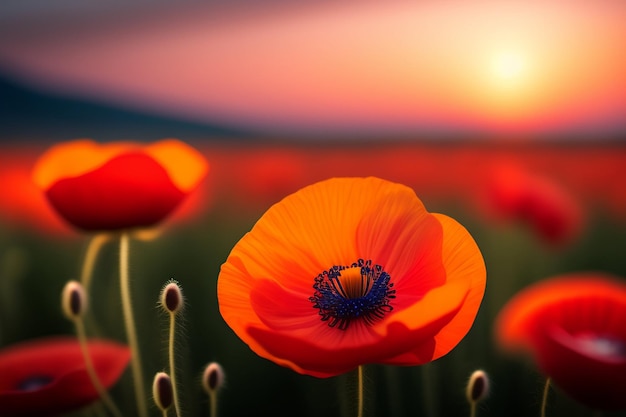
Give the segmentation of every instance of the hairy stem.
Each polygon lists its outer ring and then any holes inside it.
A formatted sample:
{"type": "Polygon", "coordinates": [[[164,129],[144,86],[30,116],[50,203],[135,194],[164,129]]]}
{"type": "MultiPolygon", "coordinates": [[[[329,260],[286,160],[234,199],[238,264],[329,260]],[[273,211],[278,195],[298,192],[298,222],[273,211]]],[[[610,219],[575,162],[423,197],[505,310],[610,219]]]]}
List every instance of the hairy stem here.
{"type": "Polygon", "coordinates": [[[168,353],[169,359],[170,375],[173,393],[173,401],[177,417],[181,416],[176,379],[175,354],[174,356],[175,329],[175,313],[170,313],[169,346],[168,353]]]}

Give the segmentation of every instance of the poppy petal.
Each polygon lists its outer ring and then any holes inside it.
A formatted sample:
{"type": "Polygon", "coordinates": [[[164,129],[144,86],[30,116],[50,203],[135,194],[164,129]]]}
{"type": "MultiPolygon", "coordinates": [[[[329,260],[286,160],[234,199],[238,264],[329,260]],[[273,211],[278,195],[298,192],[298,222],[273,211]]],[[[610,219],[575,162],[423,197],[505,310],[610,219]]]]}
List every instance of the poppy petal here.
{"type": "MultiPolygon", "coordinates": [[[[389,220],[386,225],[381,224],[376,228],[371,228],[372,224],[358,229],[357,242],[366,242],[365,247],[359,249],[361,253],[366,253],[379,264],[383,265],[392,278],[398,295],[394,301],[394,309],[400,310],[417,301],[429,290],[445,283],[445,271],[443,266],[441,253],[443,234],[441,225],[434,216],[421,210],[413,211],[413,205],[405,204],[405,209],[390,213],[389,220]]],[[[413,201],[417,201],[415,194],[413,194],[413,201]]],[[[368,220],[367,216],[364,221],[368,220]]]]}
{"type": "Polygon", "coordinates": [[[556,277],[537,283],[517,294],[499,313],[496,323],[496,335],[501,348],[512,353],[530,353],[535,359],[540,369],[553,379],[555,383],[573,398],[592,408],[599,409],[626,409],[626,401],[622,387],[626,386],[626,330],[623,325],[626,314],[626,285],[621,280],[604,273],[580,273],[556,277]]]}
{"type": "MultiPolygon", "coordinates": [[[[443,356],[451,351],[465,336],[469,331],[473,324],[484,295],[486,279],[486,268],[480,250],[467,230],[452,218],[436,213],[432,216],[439,221],[443,229],[443,246],[440,250],[447,287],[449,291],[458,290],[463,296],[463,301],[460,305],[455,316],[443,326],[435,337],[436,345],[428,361],[434,360],[443,356]]],[[[419,345],[413,352],[406,352],[396,358],[391,359],[387,363],[406,364],[417,364],[424,363],[424,353],[419,345]]],[[[415,315],[412,310],[402,313],[406,317],[398,318],[406,323],[410,323],[415,315]]],[[[447,297],[453,297],[450,293],[447,297]]]]}
{"type": "Polygon", "coordinates": [[[59,214],[76,227],[86,230],[111,230],[138,227],[147,227],[156,224],[168,214],[181,202],[185,195],[175,187],[164,169],[151,158],[141,153],[118,155],[97,169],[77,177],[59,179],[47,190],[46,195],[59,214]]]}
{"type": "Polygon", "coordinates": [[[484,288],[485,272],[481,255],[467,231],[451,219],[429,214],[413,190],[405,186],[371,177],[367,178],[333,178],[304,188],[271,207],[254,226],[235,246],[221,269],[218,281],[218,297],[222,316],[239,337],[259,355],[300,372],[318,376],[336,375],[364,363],[420,364],[448,352],[469,330],[484,288]],[[437,350],[435,337],[454,319],[449,335],[440,336],[442,347],[437,350]],[[349,272],[353,264],[363,269],[356,276],[349,272]],[[341,311],[355,311],[355,316],[344,316],[341,311]],[[473,299],[468,308],[462,308],[467,298],[473,299]],[[352,292],[345,292],[341,280],[350,288],[352,292]],[[351,277],[361,278],[361,284],[355,284],[351,277]],[[466,264],[476,261],[481,263],[475,267],[466,264]],[[377,282],[376,293],[369,285],[377,282]],[[361,310],[366,303],[371,310],[361,310]]]}
{"type": "MultiPolygon", "coordinates": [[[[66,337],[53,337],[20,343],[4,349],[0,353],[0,407],[3,416],[53,415],[77,409],[99,399],[99,395],[93,386],[85,367],[81,348],[76,338],[66,337]]],[[[100,340],[90,340],[88,347],[95,370],[103,386],[108,389],[120,378],[130,359],[130,350],[125,346],[115,342],[100,340]]]]}
{"type": "Polygon", "coordinates": [[[61,178],[68,178],[77,177],[96,169],[103,165],[111,159],[126,152],[137,152],[140,145],[129,142],[116,142],[104,144],[99,144],[92,140],[84,139],[54,144],[36,162],[33,172],[33,179],[36,185],[45,190],[61,178]]]}
{"type": "Polygon", "coordinates": [[[622,389],[617,387],[626,387],[626,337],[619,340],[603,338],[592,339],[573,336],[561,328],[553,327],[546,332],[545,336],[537,340],[537,349],[542,352],[537,358],[540,368],[553,379],[555,384],[575,399],[593,409],[616,410],[626,408],[626,400],[622,389]]]}
{"type": "Polygon", "coordinates": [[[180,141],[169,139],[146,145],[129,142],[118,142],[98,144],[90,140],[79,140],[55,145],[40,157],[33,171],[34,182],[43,190],[52,206],[67,222],[80,229],[87,230],[113,230],[149,227],[159,222],[172,212],[199,183],[208,171],[208,165],[197,151],[180,141]]]}
{"type": "Polygon", "coordinates": [[[446,284],[461,282],[468,283],[469,292],[463,303],[462,307],[458,313],[436,337],[437,346],[433,359],[443,356],[456,346],[459,342],[469,331],[474,322],[484,295],[486,284],[486,267],[481,253],[476,243],[466,228],[450,217],[440,214],[433,214],[443,227],[443,244],[441,257],[443,261],[446,274],[446,284]]]}
{"type": "Polygon", "coordinates": [[[175,139],[166,139],[151,144],[145,147],[144,151],[158,162],[167,171],[168,175],[177,188],[186,193],[191,192],[198,184],[200,179],[205,177],[209,169],[207,162],[200,152],[180,141],[175,139]]]}
{"type": "MultiPolygon", "coordinates": [[[[335,264],[349,264],[361,257],[369,257],[389,264],[396,280],[395,285],[406,289],[404,298],[397,301],[395,308],[401,309],[423,295],[431,287],[440,284],[444,279],[440,255],[441,227],[435,219],[430,217],[411,188],[373,178],[367,178],[356,183],[348,179],[333,179],[326,182],[327,187],[307,187],[288,197],[268,210],[249,233],[236,245],[221,271],[223,278],[218,283],[221,311],[229,323],[253,323],[260,325],[256,312],[251,311],[248,293],[263,293],[251,285],[255,278],[273,279],[278,281],[294,295],[289,320],[293,321],[295,312],[302,312],[301,321],[318,325],[319,319],[309,299],[313,292],[314,277],[335,264]],[[356,233],[356,241],[365,241],[362,249],[343,249],[339,246],[331,252],[329,248],[341,242],[352,242],[356,233]],[[402,274],[411,269],[412,274],[420,274],[420,279],[402,280],[402,274]],[[392,254],[386,247],[394,248],[405,257],[392,254]],[[231,317],[227,311],[236,311],[236,317],[231,317]],[[372,202],[385,201],[377,208],[372,202]],[[237,305],[236,309],[228,309],[231,304],[237,305]],[[322,264],[319,259],[329,259],[322,264]],[[434,256],[434,262],[426,261],[434,256]],[[328,216],[327,209],[334,215],[328,216]],[[242,316],[243,307],[247,313],[242,316]]],[[[279,311],[277,305],[268,304],[279,311]]],[[[286,293],[280,300],[287,300],[286,293]]]]}
{"type": "Polygon", "coordinates": [[[360,216],[356,233],[356,240],[359,254],[363,257],[374,259],[376,263],[384,266],[386,270],[396,278],[396,282],[403,277],[415,262],[416,255],[420,253],[432,245],[429,237],[424,239],[424,233],[428,231],[428,221],[435,223],[433,219],[429,219],[429,214],[413,190],[408,187],[398,184],[388,187],[385,182],[372,180],[362,185],[365,187],[362,193],[368,198],[370,207],[361,213],[355,213],[360,216]],[[417,246],[416,251],[407,253],[407,249],[413,249],[417,246]]]}
{"type": "Polygon", "coordinates": [[[360,258],[372,259],[390,269],[396,286],[416,286],[420,288],[407,288],[406,294],[414,294],[418,298],[429,287],[443,283],[440,254],[436,252],[441,233],[439,224],[429,216],[411,188],[374,178],[368,178],[355,182],[348,178],[336,179],[325,181],[325,187],[307,187],[275,204],[235,246],[220,273],[224,278],[218,281],[218,295],[223,313],[228,315],[229,300],[240,295],[239,300],[232,300],[239,308],[245,305],[255,278],[279,280],[281,286],[300,293],[302,298],[307,299],[312,295],[313,278],[334,265],[350,264],[360,258]],[[401,282],[412,267],[411,275],[421,274],[421,279],[401,282]],[[394,254],[386,247],[390,247],[403,256],[394,254]],[[425,262],[431,256],[435,256],[434,262],[425,262]],[[356,242],[366,241],[357,247],[356,242]]]}
{"type": "Polygon", "coordinates": [[[446,291],[442,287],[428,293],[412,312],[421,315],[423,325],[409,328],[400,320],[389,320],[385,326],[379,324],[369,327],[361,323],[355,326],[354,331],[349,334],[319,323],[315,332],[297,331],[277,331],[273,329],[253,327],[247,329],[249,336],[263,349],[256,352],[262,356],[287,366],[299,372],[319,377],[328,377],[349,371],[362,364],[381,363],[408,365],[416,364],[413,357],[412,362],[400,363],[392,359],[398,357],[403,352],[415,350],[415,346],[420,346],[422,363],[430,362],[435,346],[434,336],[457,314],[463,299],[454,299],[447,294],[460,295],[463,291],[446,291]],[[376,339],[372,337],[374,327],[381,333],[376,339]]]}
{"type": "Polygon", "coordinates": [[[584,330],[611,334],[616,333],[621,335],[623,319],[626,315],[626,290],[620,280],[608,274],[602,273],[577,273],[555,277],[542,281],[529,287],[517,294],[505,306],[498,315],[495,328],[498,342],[504,350],[514,352],[534,350],[532,335],[536,334],[537,329],[543,329],[543,323],[555,322],[570,332],[580,332],[584,330]]]}
{"type": "Polygon", "coordinates": [[[287,301],[282,305],[285,293],[273,282],[265,280],[266,284],[251,294],[251,300],[257,309],[262,304],[264,309],[259,311],[270,326],[248,326],[244,340],[253,340],[249,345],[261,356],[279,362],[283,358],[289,358],[289,363],[295,370],[313,375],[323,369],[325,376],[330,376],[330,370],[333,366],[335,375],[354,368],[359,364],[372,363],[387,363],[407,365],[414,365],[431,361],[435,345],[434,336],[458,314],[468,293],[467,283],[461,282],[436,288],[425,295],[422,300],[404,311],[371,326],[361,323],[356,323],[345,332],[331,327],[322,322],[317,314],[284,314],[284,308],[290,308],[293,304],[287,301]],[[394,357],[411,350],[415,352],[410,361],[406,358],[400,361],[394,357]],[[317,354],[315,359],[307,358],[311,351],[316,350],[320,352],[333,352],[332,357],[317,354]],[[404,329],[398,333],[393,333],[392,329],[404,329]],[[295,345],[301,346],[297,349],[291,349],[295,345]],[[361,352],[358,356],[355,351],[361,352]]]}
{"type": "Polygon", "coordinates": [[[221,269],[218,284],[218,295],[221,313],[224,318],[238,334],[243,334],[243,326],[248,323],[261,324],[249,302],[249,295],[257,279],[270,279],[279,281],[281,286],[300,293],[300,299],[307,300],[313,293],[314,277],[333,266],[355,262],[359,257],[355,244],[355,234],[362,212],[375,213],[375,209],[372,205],[373,194],[381,192],[381,184],[388,184],[374,177],[355,182],[348,179],[332,179],[325,182],[325,187],[308,186],[289,196],[273,206],[260,218],[251,231],[244,236],[233,249],[221,269]]]}

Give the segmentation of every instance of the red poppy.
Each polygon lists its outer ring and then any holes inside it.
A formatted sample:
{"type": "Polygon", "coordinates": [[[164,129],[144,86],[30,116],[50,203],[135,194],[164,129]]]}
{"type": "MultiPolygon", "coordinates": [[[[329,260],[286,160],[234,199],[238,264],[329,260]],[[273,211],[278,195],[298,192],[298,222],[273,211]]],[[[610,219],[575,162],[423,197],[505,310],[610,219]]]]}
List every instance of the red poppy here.
{"type": "MultiPolygon", "coordinates": [[[[73,337],[51,337],[20,343],[0,350],[0,408],[2,416],[8,417],[45,416],[52,416],[78,409],[99,399],[99,396],[90,379],[84,364],[83,356],[78,340],[73,337]]],[[[108,389],[120,378],[130,359],[130,350],[125,346],[111,341],[93,340],[88,342],[88,347],[95,370],[103,386],[108,389]]]]}
{"type": "Polygon", "coordinates": [[[8,225],[31,228],[37,231],[43,231],[53,233],[58,236],[72,236],[72,231],[58,216],[50,207],[46,199],[32,181],[32,169],[34,162],[41,152],[41,148],[30,145],[21,145],[17,146],[2,146],[0,150],[0,202],[0,220],[8,225]]]}
{"type": "Polygon", "coordinates": [[[371,177],[367,178],[334,178],[303,188],[271,207],[235,246],[221,269],[218,281],[218,298],[222,316],[235,333],[259,355],[301,373],[322,377],[340,374],[369,363],[408,365],[422,364],[441,357],[454,348],[470,329],[483,297],[486,273],[482,255],[466,229],[448,216],[429,213],[413,191],[406,186],[371,177]]]}
{"type": "Polygon", "coordinates": [[[169,139],[146,145],[128,142],[118,142],[98,144],[90,140],[78,140],[55,145],[41,156],[34,169],[34,181],[44,191],[47,198],[56,211],[73,226],[85,230],[114,230],[154,226],[170,214],[200,182],[208,172],[208,164],[200,153],[185,143],[173,139],[169,139]]]}
{"type": "Polygon", "coordinates": [[[625,282],[604,274],[580,274],[563,275],[538,283],[517,294],[501,311],[496,321],[496,334],[498,342],[506,351],[516,353],[530,353],[535,359],[540,369],[571,397],[594,409],[626,409],[626,397],[623,392],[626,385],[626,289],[625,282]]]}
{"type": "Polygon", "coordinates": [[[256,150],[246,157],[239,152],[236,157],[243,166],[242,169],[237,170],[239,178],[237,186],[244,195],[248,204],[252,202],[263,204],[263,207],[267,207],[267,203],[273,201],[297,190],[307,183],[305,177],[311,171],[306,169],[306,154],[294,150],[274,148],[256,150]]]}
{"type": "Polygon", "coordinates": [[[497,215],[505,219],[516,220],[527,223],[547,242],[553,244],[561,244],[571,241],[580,232],[582,225],[582,209],[580,205],[563,187],[547,177],[532,173],[514,164],[508,163],[502,163],[494,166],[489,175],[488,191],[490,203],[497,215]]]}

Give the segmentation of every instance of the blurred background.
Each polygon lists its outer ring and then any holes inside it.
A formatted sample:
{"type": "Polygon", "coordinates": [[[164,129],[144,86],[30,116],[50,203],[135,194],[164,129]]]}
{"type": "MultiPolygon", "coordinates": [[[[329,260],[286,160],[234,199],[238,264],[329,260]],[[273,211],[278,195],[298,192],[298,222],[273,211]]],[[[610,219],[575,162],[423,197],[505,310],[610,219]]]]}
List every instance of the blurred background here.
{"type": "MultiPolygon", "coordinates": [[[[468,228],[484,254],[488,273],[487,292],[473,329],[454,351],[432,364],[413,368],[372,366],[366,370],[369,416],[432,416],[469,415],[463,388],[472,371],[480,367],[492,375],[493,393],[479,408],[478,416],[538,416],[544,379],[529,360],[504,356],[493,344],[492,322],[500,308],[520,289],[552,275],[576,271],[605,271],[626,278],[626,24],[626,3],[618,0],[582,1],[398,1],[290,2],[282,1],[153,1],[5,0],[0,5],[0,347],[33,337],[74,331],[58,310],[59,293],[67,280],[78,276],[88,239],[59,220],[30,181],[30,171],[38,156],[55,142],[75,139],[152,141],[176,136],[201,150],[211,166],[208,178],[171,219],[158,239],[131,243],[131,277],[146,372],[151,374],[166,367],[166,319],[155,307],[160,288],[171,277],[181,282],[188,304],[179,346],[186,415],[208,416],[208,402],[197,383],[205,363],[219,360],[227,373],[227,384],[220,397],[221,415],[352,415],[351,375],[323,380],[301,376],[256,356],[228,328],[219,315],[215,286],[220,267],[237,241],[272,204],[305,185],[334,176],[376,176],[411,186],[430,211],[449,214],[468,228]]],[[[117,245],[113,242],[103,249],[94,279],[93,334],[124,340],[117,283],[117,245]]],[[[587,416],[593,413],[556,390],[551,394],[548,416],[587,416]]],[[[127,374],[113,391],[120,402],[132,401],[127,374]]]]}

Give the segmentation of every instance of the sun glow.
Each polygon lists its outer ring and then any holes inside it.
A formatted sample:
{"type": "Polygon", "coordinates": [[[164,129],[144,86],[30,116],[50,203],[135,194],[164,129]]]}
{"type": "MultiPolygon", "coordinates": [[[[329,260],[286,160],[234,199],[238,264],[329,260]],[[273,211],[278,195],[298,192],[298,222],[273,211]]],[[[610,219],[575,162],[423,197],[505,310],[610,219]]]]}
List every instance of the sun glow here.
{"type": "Polygon", "coordinates": [[[8,41],[0,42],[0,61],[43,83],[121,103],[192,120],[212,121],[299,134],[357,131],[366,133],[479,131],[494,135],[539,133],[595,131],[598,127],[623,130],[626,62],[622,57],[626,38],[624,1],[568,2],[549,0],[543,2],[478,0],[474,2],[390,2],[383,7],[375,2],[322,3],[282,8],[280,13],[260,7],[258,13],[218,10],[207,6],[180,10],[175,19],[168,13],[155,13],[140,21],[108,22],[96,25],[83,24],[60,29],[53,25],[42,37],[36,24],[14,24],[8,41]]]}
{"type": "Polygon", "coordinates": [[[538,105],[538,101],[542,94],[545,83],[545,66],[543,61],[539,61],[540,65],[530,65],[533,61],[537,62],[539,56],[544,56],[544,52],[534,39],[527,39],[524,45],[512,45],[502,48],[486,48],[485,55],[481,68],[484,90],[480,101],[477,100],[476,105],[481,113],[476,115],[477,119],[485,118],[493,126],[508,131],[524,129],[525,124],[533,120],[533,114],[538,105]]]}
{"type": "Polygon", "coordinates": [[[508,84],[518,83],[524,80],[528,74],[527,67],[527,58],[520,53],[515,51],[504,51],[493,56],[491,66],[492,75],[500,82],[505,82],[508,84]]]}

